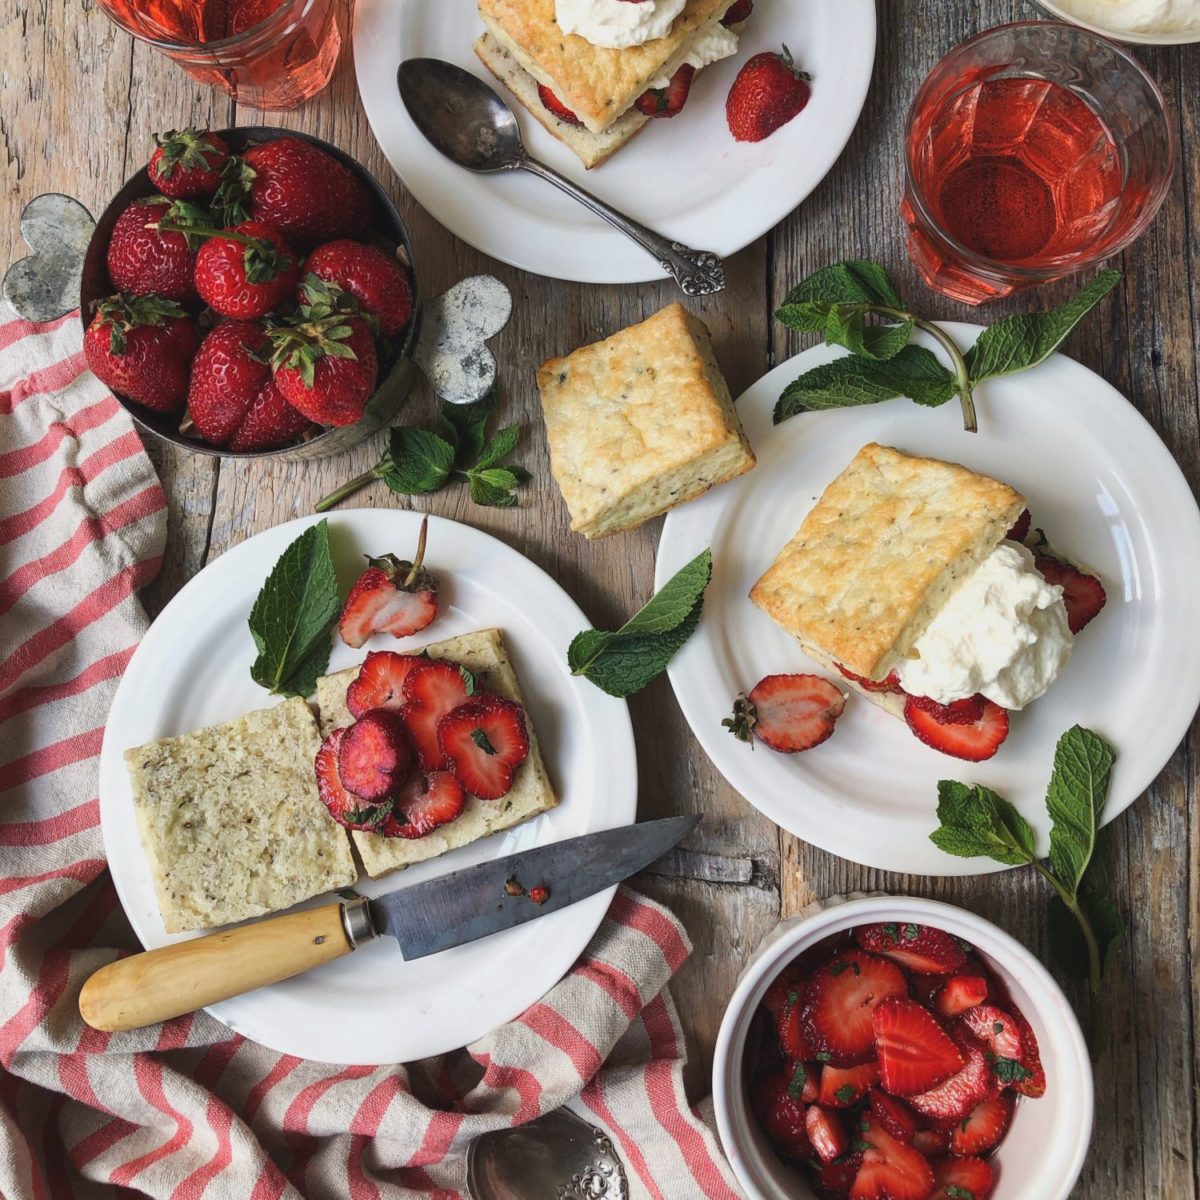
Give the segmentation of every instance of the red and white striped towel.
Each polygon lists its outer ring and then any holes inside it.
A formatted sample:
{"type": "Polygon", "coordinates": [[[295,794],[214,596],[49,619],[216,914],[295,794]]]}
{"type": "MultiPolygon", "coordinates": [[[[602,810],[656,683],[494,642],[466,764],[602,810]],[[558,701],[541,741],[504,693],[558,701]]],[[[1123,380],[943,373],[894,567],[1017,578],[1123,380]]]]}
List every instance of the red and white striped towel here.
{"type": "Polygon", "coordinates": [[[458,1053],[417,1064],[342,1068],[279,1054],[234,1034],[204,1013],[131,1034],[104,1035],[83,1026],[76,1009],[79,988],[91,972],[136,945],[105,869],[99,825],[96,760],[112,691],[146,625],[135,591],[156,573],[164,549],[165,498],[128,416],[85,369],[75,315],[35,327],[0,308],[0,1195],[9,1200],[137,1194],[172,1200],[264,1200],[275,1196],[367,1200],[428,1195],[447,1200],[463,1195],[465,1148],[474,1137],[567,1105],[613,1137],[638,1200],[737,1200],[740,1194],[711,1134],[686,1103],[682,1086],[683,1038],[666,985],[691,948],[671,913],[623,888],[587,952],[566,978],[518,1020],[458,1053]]]}

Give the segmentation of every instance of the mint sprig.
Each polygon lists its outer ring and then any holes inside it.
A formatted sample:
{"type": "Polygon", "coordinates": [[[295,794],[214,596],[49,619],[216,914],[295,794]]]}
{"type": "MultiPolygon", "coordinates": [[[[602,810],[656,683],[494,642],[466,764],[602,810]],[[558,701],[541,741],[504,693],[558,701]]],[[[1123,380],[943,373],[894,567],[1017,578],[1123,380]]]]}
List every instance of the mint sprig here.
{"type": "Polygon", "coordinates": [[[327,670],[331,647],[331,631],[341,609],[340,594],[330,549],[328,524],[324,519],[301,534],[281,555],[260,591],[249,616],[249,626],[258,654],[251,668],[252,679],[276,695],[308,697],[314,690],[317,678],[327,670]]]}
{"type": "Polygon", "coordinates": [[[1123,937],[1123,921],[1108,896],[1103,859],[1096,856],[1097,837],[1116,752],[1096,733],[1076,725],[1059,739],[1046,801],[1052,823],[1048,864],[1037,854],[1035,831],[1010,802],[985,787],[944,780],[939,783],[938,828],[930,836],[935,845],[950,854],[962,857],[989,857],[1008,866],[1031,865],[1055,890],[1050,929],[1056,948],[1069,947],[1060,957],[1069,969],[1084,964],[1092,996],[1099,997],[1102,974],[1123,937]]]}
{"type": "Polygon", "coordinates": [[[698,625],[702,611],[705,590],[711,578],[712,568],[711,551],[706,549],[664,584],[645,606],[617,631],[584,630],[574,638],[568,650],[568,664],[573,674],[583,676],[612,696],[624,697],[640,690],[664,670],[671,659],[685,643],[698,625]]]}
{"type": "Polygon", "coordinates": [[[374,467],[321,499],[314,508],[324,512],[375,480],[382,480],[394,492],[405,495],[426,494],[438,491],[453,480],[466,482],[471,501],[484,507],[511,507],[517,504],[516,490],[533,477],[524,467],[503,461],[514,452],[520,437],[520,426],[512,425],[501,428],[489,437],[486,430],[495,407],[495,393],[471,405],[443,404],[438,432],[410,426],[397,426],[390,430],[388,451],[374,467]]]}
{"type": "Polygon", "coordinates": [[[978,431],[973,390],[983,380],[1032,368],[1044,361],[1120,279],[1119,271],[1103,270],[1073,299],[1046,312],[1010,315],[984,331],[965,355],[942,326],[907,309],[884,269],[874,262],[856,260],[832,264],[804,280],[791,291],[775,316],[791,330],[822,334],[827,345],[843,346],[850,355],[804,373],[783,392],[773,414],[776,425],[799,412],[863,405],[907,395],[919,404],[936,407],[958,396],[967,432],[978,431]],[[917,328],[934,337],[952,362],[949,370],[928,351],[910,344],[917,328]]]}

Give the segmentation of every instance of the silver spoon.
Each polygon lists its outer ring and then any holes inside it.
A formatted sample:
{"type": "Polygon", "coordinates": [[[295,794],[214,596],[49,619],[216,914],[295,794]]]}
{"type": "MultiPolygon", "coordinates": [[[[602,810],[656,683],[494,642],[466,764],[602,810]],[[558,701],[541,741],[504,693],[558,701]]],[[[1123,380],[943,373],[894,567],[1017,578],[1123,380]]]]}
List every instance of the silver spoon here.
{"type": "Polygon", "coordinates": [[[400,95],[417,128],[438,151],[461,166],[479,173],[523,170],[545,179],[589,208],[640,246],[673,276],[684,293],[691,296],[711,294],[725,289],[725,273],[720,259],[710,251],[696,251],[679,242],[668,239],[639,224],[527,153],[515,116],[496,92],[476,76],[446,61],[418,57],[401,63],[396,76],[400,95]]]}

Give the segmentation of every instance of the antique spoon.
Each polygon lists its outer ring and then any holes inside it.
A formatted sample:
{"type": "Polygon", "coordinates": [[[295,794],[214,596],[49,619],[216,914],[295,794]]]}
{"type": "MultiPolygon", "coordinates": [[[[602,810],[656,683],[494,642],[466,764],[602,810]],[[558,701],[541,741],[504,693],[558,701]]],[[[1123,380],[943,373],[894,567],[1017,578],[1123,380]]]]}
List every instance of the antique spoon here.
{"type": "Polygon", "coordinates": [[[623,214],[526,152],[514,113],[490,87],[474,75],[446,61],[418,57],[401,63],[396,76],[400,95],[417,128],[438,151],[457,164],[478,173],[523,170],[545,179],[589,208],[639,245],[673,276],[685,295],[708,295],[725,289],[725,273],[720,259],[712,252],[695,250],[660,235],[623,214]]]}

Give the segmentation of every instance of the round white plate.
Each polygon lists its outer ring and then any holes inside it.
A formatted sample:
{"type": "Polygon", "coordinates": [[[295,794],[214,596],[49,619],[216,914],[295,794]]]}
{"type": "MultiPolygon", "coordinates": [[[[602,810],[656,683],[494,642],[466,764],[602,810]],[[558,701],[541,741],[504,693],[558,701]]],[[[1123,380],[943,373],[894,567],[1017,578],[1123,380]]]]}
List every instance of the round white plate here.
{"type": "Polygon", "coordinates": [[[685,111],[676,119],[653,121],[605,164],[587,172],[573,153],[529,116],[476,58],[471,45],[483,31],[474,0],[356,0],[353,52],[359,89],[368,120],[384,153],[415,199],[458,237],[497,259],[538,274],[581,282],[626,283],[662,278],[664,272],[649,256],[577,203],[542,181],[520,173],[478,177],[452,164],[429,145],[410,121],[396,90],[396,70],[402,59],[430,56],[454,62],[492,83],[515,109],[530,152],[653,229],[693,247],[729,257],[768,231],[810,194],[836,161],[858,120],[872,77],[876,31],[874,0],[758,0],[736,56],[700,71],[685,111]],[[760,144],[737,144],[725,124],[725,98],[741,64],[758,51],[777,49],[786,42],[800,66],[814,74],[812,100],[797,118],[760,144]]]}
{"type": "MultiPolygon", "coordinates": [[[[990,860],[952,858],[931,844],[939,779],[985,784],[1012,801],[1035,828],[1040,849],[1048,850],[1049,821],[1044,801],[1056,740],[1075,723],[1093,729],[1113,743],[1118,755],[1103,819],[1112,820],[1149,787],[1181,740],[1200,702],[1200,640],[1195,636],[1196,564],[1200,559],[1200,516],[1183,474],[1150,426],[1124,397],[1091,371],[1060,355],[1027,374],[985,382],[978,390],[980,433],[964,433],[957,401],[931,411],[902,398],[863,408],[801,414],[773,427],[772,409],[783,388],[802,372],[841,353],[819,346],[777,367],[742,396],[737,406],[759,462],[754,471],[667,516],[658,552],[656,587],[704,547],[713,548],[714,575],[700,629],[669,666],[671,682],[691,729],[725,778],[760,811],[797,836],[839,856],[876,868],[935,875],[973,874],[1002,868],[990,860]],[[720,726],[736,695],[769,673],[817,670],[792,639],[749,601],[747,594],[832,479],[870,440],[965,465],[1008,482],[1028,497],[1033,520],[1064,553],[1100,573],[1107,591],[1108,605],[1079,636],[1070,662],[1048,693],[1012,720],[1011,734],[994,759],[977,765],[939,754],[920,743],[903,723],[854,693],[831,739],[807,754],[785,755],[739,742],[720,726]]],[[[975,340],[978,326],[946,326],[964,348],[975,340]]]]}
{"type": "MultiPolygon", "coordinates": [[[[561,804],[531,822],[377,881],[361,878],[359,891],[376,895],[519,850],[633,822],[636,811],[636,763],[627,706],[568,673],[567,644],[589,621],[556,582],[516,551],[470,526],[431,516],[427,561],[442,583],[442,614],[432,627],[404,643],[382,636],[356,652],[336,639],[330,671],[360,663],[368,649],[412,648],[481,628],[500,628],[511,653],[561,804]]],[[[515,1017],[558,982],[591,939],[613,896],[610,889],[559,912],[470,944],[407,964],[393,939],[384,938],[345,958],[290,980],[214,1006],[210,1011],[233,1030],[281,1052],[317,1060],[356,1064],[412,1061],[463,1046],[515,1017]]],[[[254,649],[246,623],[252,603],[279,554],[317,517],[307,517],[267,530],[223,554],[186,585],[157,618],[131,659],[114,699],[101,752],[100,805],[106,853],[121,902],[141,942],[150,949],[192,936],[165,933],[138,833],[123,753],[127,748],[221,722],[276,701],[249,678],[254,649]]],[[[395,510],[351,510],[329,515],[335,559],[344,587],[359,573],[364,552],[411,554],[422,514],[395,510]]]]}

